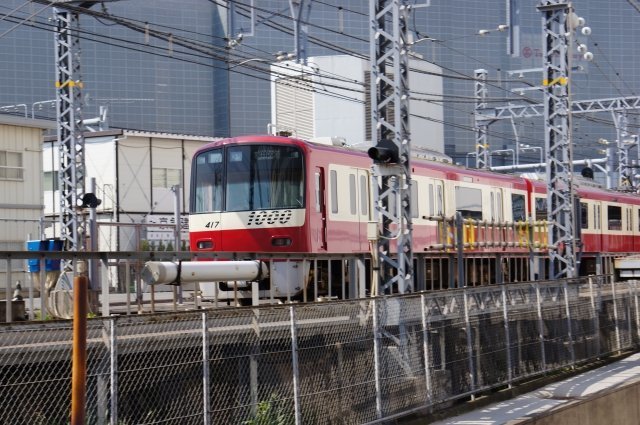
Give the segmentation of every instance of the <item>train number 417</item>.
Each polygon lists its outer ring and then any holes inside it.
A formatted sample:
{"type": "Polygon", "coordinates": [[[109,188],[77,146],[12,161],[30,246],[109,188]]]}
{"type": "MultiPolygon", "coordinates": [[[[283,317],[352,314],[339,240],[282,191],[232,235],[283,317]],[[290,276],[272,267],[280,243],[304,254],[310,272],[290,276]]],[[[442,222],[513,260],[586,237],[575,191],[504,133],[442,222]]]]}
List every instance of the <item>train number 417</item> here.
{"type": "Polygon", "coordinates": [[[205,225],[206,228],[212,228],[210,229],[217,228],[219,226],[220,222],[218,221],[210,221],[212,222],[207,222],[205,225]]]}

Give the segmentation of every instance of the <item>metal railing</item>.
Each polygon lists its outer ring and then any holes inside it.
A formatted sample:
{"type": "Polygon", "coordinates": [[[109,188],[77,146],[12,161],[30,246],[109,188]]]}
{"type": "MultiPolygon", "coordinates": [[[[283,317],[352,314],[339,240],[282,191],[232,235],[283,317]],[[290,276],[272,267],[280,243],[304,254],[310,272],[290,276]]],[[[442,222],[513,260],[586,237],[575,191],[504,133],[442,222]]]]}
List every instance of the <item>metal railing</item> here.
{"type": "MultiPolygon", "coordinates": [[[[383,421],[424,408],[438,409],[442,402],[451,401],[611,354],[637,347],[640,339],[639,282],[606,283],[609,277],[594,277],[575,281],[522,283],[323,303],[204,310],[148,315],[97,318],[89,320],[86,417],[91,424],[315,424],[334,423],[357,424],[383,421]]],[[[20,323],[0,326],[0,423],[57,424],[69,423],[71,375],[71,322],[65,321],[37,323],[20,323]]]]}

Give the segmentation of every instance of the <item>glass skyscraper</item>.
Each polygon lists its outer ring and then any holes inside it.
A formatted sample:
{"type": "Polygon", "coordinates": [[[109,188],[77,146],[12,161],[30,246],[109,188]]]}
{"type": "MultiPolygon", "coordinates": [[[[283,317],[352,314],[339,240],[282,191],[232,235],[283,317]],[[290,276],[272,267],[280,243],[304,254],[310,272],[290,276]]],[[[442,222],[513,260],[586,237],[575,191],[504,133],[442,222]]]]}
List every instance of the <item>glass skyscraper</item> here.
{"type": "MultiPolygon", "coordinates": [[[[281,52],[292,52],[294,44],[288,0],[255,0],[255,26],[251,26],[249,0],[239,0],[231,4],[222,0],[132,0],[105,3],[106,12],[174,36],[174,43],[150,37],[107,20],[81,15],[81,61],[85,84],[85,117],[97,116],[99,106],[109,105],[109,124],[114,127],[201,135],[222,136],[266,132],[271,116],[268,64],[281,52]],[[230,49],[226,37],[233,38],[242,32],[242,40],[230,49]],[[234,10],[231,26],[227,15],[234,10]]],[[[535,1],[513,0],[458,0],[452,1],[432,0],[430,7],[414,9],[410,23],[416,39],[427,38],[413,45],[413,51],[443,68],[445,99],[431,97],[427,87],[410,87],[415,96],[442,104],[444,111],[446,152],[462,164],[473,149],[474,69],[487,70],[490,106],[522,102],[541,103],[541,92],[529,88],[541,85],[541,72],[525,72],[542,66],[542,18],[535,1]],[[507,31],[497,31],[498,26],[506,24],[509,9],[518,11],[520,43],[515,56],[507,54],[507,31]],[[483,37],[478,30],[490,30],[483,37]]],[[[592,30],[590,36],[577,35],[572,57],[572,100],[635,96],[640,88],[640,57],[634,53],[640,37],[640,12],[627,0],[574,0],[575,10],[592,30]],[[583,42],[594,55],[594,61],[585,61],[575,47],[583,42]]],[[[51,9],[30,3],[0,22],[0,106],[22,104],[37,116],[54,116],[55,110],[42,101],[54,99],[54,43],[50,25],[51,9]],[[11,28],[35,12],[35,16],[8,33],[11,28]]],[[[369,56],[369,1],[316,0],[312,2],[308,27],[308,56],[339,54],[369,56]]],[[[491,124],[488,138],[492,150],[514,148],[517,135],[518,142],[534,146],[544,146],[541,117],[491,124]]],[[[597,138],[616,139],[611,114],[573,116],[575,159],[598,156],[592,147],[597,138]]],[[[0,15],[23,5],[23,0],[9,0],[0,5],[0,15]]],[[[637,131],[637,111],[628,112],[631,133],[637,131]]],[[[531,152],[527,158],[534,161],[539,155],[531,152]]],[[[103,11],[102,5],[95,5],[95,11],[103,11]]],[[[429,136],[414,134],[413,138],[429,136]]]]}

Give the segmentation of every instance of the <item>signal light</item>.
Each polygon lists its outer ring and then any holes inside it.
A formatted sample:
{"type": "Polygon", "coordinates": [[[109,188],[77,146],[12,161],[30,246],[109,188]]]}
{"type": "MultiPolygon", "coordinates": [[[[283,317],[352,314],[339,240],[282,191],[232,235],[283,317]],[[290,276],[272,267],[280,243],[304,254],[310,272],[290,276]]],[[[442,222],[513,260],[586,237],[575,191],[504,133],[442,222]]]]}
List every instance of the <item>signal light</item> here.
{"type": "Polygon", "coordinates": [[[81,204],[80,207],[83,208],[96,208],[102,203],[101,199],[97,198],[94,193],[85,193],[81,200],[81,204]]]}
{"type": "Polygon", "coordinates": [[[399,163],[399,150],[396,144],[392,141],[388,139],[383,139],[377,142],[376,146],[369,148],[367,152],[369,157],[376,163],[399,163]]]}
{"type": "Polygon", "coordinates": [[[592,168],[588,167],[584,167],[581,172],[581,174],[584,178],[593,179],[594,179],[594,172],[592,168]]]}

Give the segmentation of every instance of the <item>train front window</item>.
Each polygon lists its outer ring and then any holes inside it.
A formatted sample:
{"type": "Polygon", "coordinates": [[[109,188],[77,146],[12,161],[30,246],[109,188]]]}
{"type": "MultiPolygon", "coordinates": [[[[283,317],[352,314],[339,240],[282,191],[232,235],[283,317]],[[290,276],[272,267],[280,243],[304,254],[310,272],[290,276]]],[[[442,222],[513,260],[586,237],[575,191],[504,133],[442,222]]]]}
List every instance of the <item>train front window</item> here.
{"type": "Polygon", "coordinates": [[[226,156],[227,167],[226,176],[226,211],[242,211],[266,209],[297,208],[302,208],[304,204],[304,171],[302,155],[298,148],[287,146],[263,145],[248,145],[246,146],[232,146],[227,149],[226,156]]]}
{"type": "Polygon", "coordinates": [[[217,211],[221,211],[223,206],[223,177],[224,169],[222,149],[216,149],[198,154],[196,161],[196,168],[195,173],[196,177],[195,186],[195,196],[192,205],[193,213],[199,213],[217,211]]]}

